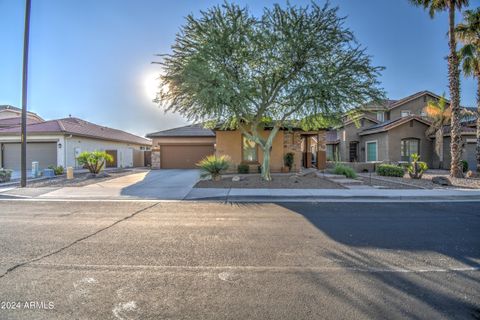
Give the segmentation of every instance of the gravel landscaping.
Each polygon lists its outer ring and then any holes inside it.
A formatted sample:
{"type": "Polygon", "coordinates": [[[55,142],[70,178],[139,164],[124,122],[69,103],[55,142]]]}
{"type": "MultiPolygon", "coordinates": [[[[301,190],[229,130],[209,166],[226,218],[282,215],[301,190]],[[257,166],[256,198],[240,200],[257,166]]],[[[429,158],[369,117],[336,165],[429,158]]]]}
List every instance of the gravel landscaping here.
{"type": "MultiPolygon", "coordinates": [[[[480,179],[468,178],[461,178],[461,179],[449,177],[448,171],[440,170],[433,170],[425,172],[422,179],[412,179],[407,175],[401,178],[399,177],[393,177],[379,176],[375,173],[372,173],[372,185],[376,185],[391,189],[426,189],[449,188],[457,188],[480,189],[480,179]],[[449,178],[453,186],[442,186],[434,183],[430,180],[436,176],[443,176],[449,178]],[[403,184],[411,185],[409,187],[403,184]]],[[[368,174],[362,174],[360,178],[364,181],[365,184],[369,184],[370,180],[368,174]]]]}
{"type": "Polygon", "coordinates": [[[117,170],[110,170],[107,172],[108,176],[105,176],[96,178],[92,178],[88,172],[82,173],[75,173],[74,178],[75,179],[67,180],[65,175],[49,179],[46,179],[28,182],[27,185],[28,188],[38,188],[47,187],[51,188],[60,187],[80,187],[109,180],[123,176],[141,172],[142,171],[137,170],[125,169],[119,169],[117,170]]]}
{"type": "Polygon", "coordinates": [[[259,188],[282,189],[345,189],[344,187],[337,183],[318,177],[314,172],[303,176],[297,176],[293,174],[287,174],[289,175],[282,174],[280,175],[272,174],[272,181],[263,181],[259,174],[242,175],[240,181],[233,182],[231,176],[225,177],[220,181],[202,180],[195,185],[195,188],[259,188]]]}

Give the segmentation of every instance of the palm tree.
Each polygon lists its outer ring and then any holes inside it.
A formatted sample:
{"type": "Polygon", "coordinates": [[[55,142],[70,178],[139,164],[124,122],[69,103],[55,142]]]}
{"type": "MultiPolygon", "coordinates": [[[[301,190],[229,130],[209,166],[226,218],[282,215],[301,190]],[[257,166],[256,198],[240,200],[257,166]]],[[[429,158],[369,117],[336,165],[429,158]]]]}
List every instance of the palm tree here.
{"type": "Polygon", "coordinates": [[[424,108],[423,110],[428,118],[431,122],[430,126],[425,133],[428,138],[435,133],[435,153],[438,157],[439,161],[438,168],[443,168],[443,160],[444,156],[443,143],[443,129],[445,125],[448,125],[451,120],[451,109],[447,104],[444,95],[437,101],[430,100],[424,108]]]}
{"type": "Polygon", "coordinates": [[[462,63],[462,69],[465,76],[470,77],[470,76],[477,79],[477,121],[476,125],[477,127],[476,138],[477,142],[476,147],[476,161],[477,165],[476,170],[480,173],[480,8],[476,8],[478,9],[465,11],[464,16],[465,22],[458,25],[455,30],[456,35],[458,38],[464,45],[459,52],[459,56],[462,63]]]}
{"type": "Polygon", "coordinates": [[[452,111],[451,122],[451,158],[450,175],[453,177],[462,177],[463,175],[462,171],[461,154],[460,118],[460,100],[459,77],[459,65],[458,56],[456,51],[455,22],[455,9],[461,10],[462,6],[468,6],[468,0],[410,0],[410,2],[417,6],[422,6],[425,10],[427,8],[432,19],[436,13],[448,10],[449,14],[449,45],[450,53],[448,57],[450,98],[452,111]]]}

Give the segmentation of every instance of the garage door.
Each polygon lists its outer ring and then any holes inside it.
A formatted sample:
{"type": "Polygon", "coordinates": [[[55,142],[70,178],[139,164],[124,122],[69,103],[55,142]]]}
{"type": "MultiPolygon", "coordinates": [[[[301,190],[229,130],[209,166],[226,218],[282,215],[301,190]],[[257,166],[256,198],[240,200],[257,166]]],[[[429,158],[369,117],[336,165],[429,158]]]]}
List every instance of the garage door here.
{"type": "Polygon", "coordinates": [[[160,149],[161,159],[161,168],[168,169],[177,169],[198,168],[194,165],[206,156],[214,154],[214,145],[161,145],[160,149]]]}
{"type": "MultiPolygon", "coordinates": [[[[43,169],[51,165],[57,165],[57,146],[56,142],[50,142],[46,143],[27,143],[27,170],[30,169],[33,161],[38,161],[41,169],[43,169]]],[[[21,147],[20,143],[4,143],[3,159],[3,163],[4,167],[9,169],[16,170],[20,170],[21,164],[20,165],[21,157],[21,147]]]]}

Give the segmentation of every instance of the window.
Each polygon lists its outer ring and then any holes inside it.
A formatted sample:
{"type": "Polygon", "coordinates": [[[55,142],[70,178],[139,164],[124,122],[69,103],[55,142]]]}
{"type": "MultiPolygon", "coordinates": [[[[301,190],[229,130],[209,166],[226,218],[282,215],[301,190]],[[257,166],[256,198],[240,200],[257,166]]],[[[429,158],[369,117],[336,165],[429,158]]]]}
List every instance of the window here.
{"type": "Polygon", "coordinates": [[[383,122],[384,122],[384,112],[380,111],[379,111],[376,113],[376,117],[378,121],[383,122]]]}
{"type": "Polygon", "coordinates": [[[336,161],[338,160],[337,147],[336,145],[332,144],[327,144],[326,147],[326,153],[327,161],[336,161]]]}
{"type": "Polygon", "coordinates": [[[409,114],[411,114],[409,110],[402,110],[401,113],[401,117],[407,117],[411,115],[409,114]]]}
{"type": "Polygon", "coordinates": [[[366,161],[368,162],[372,162],[377,161],[377,141],[368,141],[370,142],[366,142],[366,161]]]}
{"type": "Polygon", "coordinates": [[[410,161],[411,155],[414,153],[420,154],[420,143],[419,145],[420,140],[415,138],[410,138],[408,139],[402,139],[401,142],[401,160],[404,161],[410,161]]]}
{"type": "Polygon", "coordinates": [[[243,136],[242,139],[242,151],[243,161],[248,162],[256,162],[258,161],[257,152],[257,146],[255,142],[243,136]]]}

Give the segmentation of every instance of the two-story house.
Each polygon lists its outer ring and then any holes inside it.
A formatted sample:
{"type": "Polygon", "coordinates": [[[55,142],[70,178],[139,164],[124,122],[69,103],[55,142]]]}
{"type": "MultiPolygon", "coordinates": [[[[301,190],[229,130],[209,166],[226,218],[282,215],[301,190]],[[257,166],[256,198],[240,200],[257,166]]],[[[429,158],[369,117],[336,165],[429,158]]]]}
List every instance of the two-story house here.
{"type": "Polygon", "coordinates": [[[360,115],[354,119],[345,118],[342,125],[331,132],[327,136],[327,159],[334,161],[351,162],[395,162],[409,161],[411,154],[416,153],[420,154],[422,160],[432,166],[436,157],[433,153],[433,145],[432,138],[424,135],[430,124],[423,111],[429,100],[437,100],[441,97],[429,91],[422,91],[399,100],[387,100],[380,104],[375,104],[364,106],[360,115]]]}

